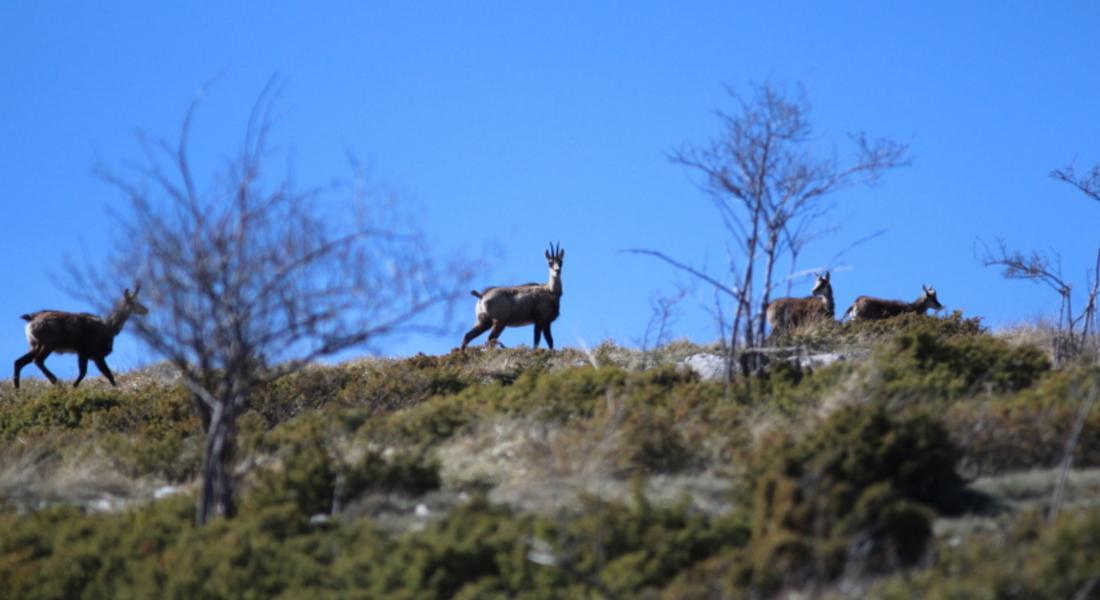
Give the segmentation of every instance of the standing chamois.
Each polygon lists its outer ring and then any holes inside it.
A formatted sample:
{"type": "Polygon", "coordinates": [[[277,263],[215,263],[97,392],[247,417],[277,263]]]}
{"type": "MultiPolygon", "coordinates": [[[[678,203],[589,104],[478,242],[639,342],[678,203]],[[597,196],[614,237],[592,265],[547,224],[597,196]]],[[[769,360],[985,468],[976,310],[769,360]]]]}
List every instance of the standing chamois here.
{"type": "Polygon", "coordinates": [[[816,279],[810,297],[798,298],[789,297],[776,299],[768,304],[766,311],[766,318],[775,333],[784,333],[805,323],[834,318],[835,306],[829,271],[822,274],[815,274],[816,279]]]}
{"type": "Polygon", "coordinates": [[[926,314],[928,309],[939,310],[943,308],[937,298],[936,292],[933,288],[922,284],[923,293],[918,299],[910,303],[894,300],[888,300],[865,296],[858,297],[846,312],[845,317],[850,317],[852,321],[861,320],[878,320],[896,316],[906,313],[913,313],[926,314]]]}
{"type": "Polygon", "coordinates": [[[44,361],[52,352],[77,354],[79,374],[72,387],[77,387],[86,374],[88,360],[92,359],[101,373],[116,387],[116,382],[104,359],[113,351],[113,339],[118,335],[131,314],[146,315],[149,309],[137,301],[140,282],[132,293],[127,289],[118,305],[106,319],[90,314],[45,310],[20,316],[26,321],[25,331],[31,350],[15,361],[13,381],[15,388],[19,387],[21,369],[32,361],[53,384],[58,382],[56,376],[46,368],[44,361]]]}
{"type": "Polygon", "coordinates": [[[494,345],[505,327],[515,327],[534,324],[534,347],[538,347],[541,334],[545,334],[547,345],[553,350],[553,339],[551,333],[551,324],[559,315],[562,292],[561,275],[564,253],[559,244],[556,249],[552,243],[545,255],[549,269],[549,281],[545,284],[530,283],[524,285],[486,288],[483,292],[470,291],[478,300],[475,311],[477,323],[464,336],[461,349],[465,349],[469,342],[491,328],[487,345],[494,345]]]}

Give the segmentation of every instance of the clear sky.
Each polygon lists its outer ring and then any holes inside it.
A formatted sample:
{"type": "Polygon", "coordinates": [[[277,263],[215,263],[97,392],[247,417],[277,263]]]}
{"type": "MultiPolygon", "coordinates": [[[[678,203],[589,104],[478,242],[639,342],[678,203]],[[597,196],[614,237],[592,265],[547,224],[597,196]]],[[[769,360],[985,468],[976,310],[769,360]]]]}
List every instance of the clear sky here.
{"type": "MultiPolygon", "coordinates": [[[[566,252],[562,314],[553,327],[558,345],[637,342],[645,331],[651,294],[691,281],[652,259],[620,253],[623,248],[647,246],[716,272],[724,263],[724,241],[711,206],[684,171],[667,160],[668,151],[686,142],[703,143],[719,131],[713,109],[731,109],[722,84],[743,88],[762,80],[805,86],[822,150],[843,149],[849,131],[893,138],[911,144],[912,166],[888,173],[877,188],[848,190],[836,197],[838,232],[809,246],[801,266],[818,267],[852,241],[883,228],[886,234],[849,252],[833,279],[839,314],[860,294],[914,299],[924,282],[936,286],[942,303],[999,327],[1054,312],[1058,301],[1045,287],[1006,280],[974,259],[974,240],[1004,236],[1014,247],[1058,250],[1068,276],[1081,283],[1100,243],[1100,207],[1047,174],[1075,160],[1082,169],[1100,161],[1100,2],[1058,2],[410,2],[8,2],[0,4],[0,159],[5,228],[0,240],[0,354],[11,361],[27,349],[20,314],[44,308],[88,310],[55,285],[66,255],[96,262],[111,234],[107,210],[123,199],[91,172],[97,162],[119,167],[139,157],[134,131],[174,137],[186,108],[204,83],[222,74],[206,95],[195,127],[194,158],[206,172],[236,149],[254,98],[274,73],[286,80],[277,144],[291,151],[299,182],[322,182],[347,174],[346,150],[370,161],[381,178],[403,189],[439,250],[499,248],[502,253],[476,286],[544,280],[546,242],[560,240],[566,252]]],[[[698,285],[684,302],[674,332],[704,342],[715,338],[708,291],[698,285]]],[[[391,354],[449,351],[472,320],[472,297],[449,339],[410,338],[385,349],[391,354]]],[[[124,333],[109,361],[116,370],[131,369],[154,358],[124,333]]],[[[49,359],[58,376],[72,377],[75,357],[49,359]]],[[[504,333],[505,344],[530,344],[530,327],[504,333]]]]}

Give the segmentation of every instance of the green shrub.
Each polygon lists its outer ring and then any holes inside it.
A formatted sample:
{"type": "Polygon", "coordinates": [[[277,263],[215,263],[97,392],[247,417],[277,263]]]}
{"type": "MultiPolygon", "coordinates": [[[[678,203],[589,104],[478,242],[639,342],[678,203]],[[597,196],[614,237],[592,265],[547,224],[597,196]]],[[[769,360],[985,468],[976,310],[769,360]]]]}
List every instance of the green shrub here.
{"type": "Polygon", "coordinates": [[[669,414],[681,413],[687,407],[697,407],[700,402],[713,403],[721,396],[721,386],[711,383],[702,383],[692,374],[669,367],[637,373],[627,372],[615,367],[576,367],[553,372],[526,372],[510,384],[495,382],[469,387],[456,394],[439,396],[389,415],[366,419],[359,432],[375,441],[426,447],[450,438],[475,421],[499,416],[526,417],[555,422],[585,421],[598,417],[608,410],[610,397],[633,406],[670,410],[669,414]]]}
{"type": "Polygon", "coordinates": [[[289,526],[303,528],[311,516],[318,513],[328,513],[359,495],[368,492],[396,493],[419,495],[439,488],[441,484],[438,464],[422,451],[399,451],[384,453],[369,449],[360,460],[349,463],[335,446],[330,426],[320,417],[313,415],[299,417],[270,433],[260,446],[274,453],[277,461],[259,471],[256,482],[245,498],[246,510],[285,505],[291,507],[292,518],[288,518],[289,526]]]}
{"type": "Polygon", "coordinates": [[[89,426],[95,418],[107,412],[122,402],[117,392],[90,388],[76,389],[60,386],[53,386],[28,398],[6,404],[0,412],[0,435],[5,439],[11,439],[19,435],[34,435],[58,428],[75,429],[89,426]]]}
{"type": "Polygon", "coordinates": [[[359,463],[344,469],[342,474],[346,481],[343,492],[345,501],[365,492],[370,491],[391,493],[396,492],[416,496],[441,488],[441,479],[438,463],[421,452],[395,452],[388,455],[375,451],[368,451],[359,463]]]}
{"type": "Polygon", "coordinates": [[[218,597],[264,598],[277,596],[422,598],[547,597],[621,596],[657,591],[685,569],[718,553],[747,544],[748,528],[736,517],[712,519],[691,512],[685,506],[655,507],[637,500],[631,507],[591,499],[579,513],[551,518],[520,515],[477,498],[419,531],[392,538],[375,531],[368,522],[338,520],[325,527],[287,526],[300,520],[294,503],[252,504],[233,520],[218,520],[200,529],[193,528],[193,498],[182,496],[116,514],[86,515],[71,509],[50,509],[25,515],[0,512],[0,585],[8,596],[24,598],[87,597],[142,597],[175,598],[218,597]]]}
{"type": "Polygon", "coordinates": [[[838,385],[853,372],[854,368],[849,362],[839,362],[814,370],[800,368],[797,364],[787,361],[777,361],[770,364],[761,376],[743,378],[733,388],[734,397],[738,403],[773,410],[779,414],[788,417],[796,415],[807,408],[818,406],[822,398],[838,385]]]}
{"type": "MultiPolygon", "coordinates": [[[[1064,455],[1066,441],[1079,415],[1079,411],[1090,394],[1100,393],[1100,368],[1086,367],[1051,372],[1034,386],[1007,397],[991,397],[952,405],[946,412],[945,420],[964,452],[965,461],[969,469],[979,473],[992,473],[1018,469],[1048,468],[1059,465],[1064,455]]],[[[1083,430],[1074,453],[1074,465],[1080,467],[1100,467],[1100,436],[1088,434],[1100,430],[1100,402],[1086,417],[1083,430]]]]}
{"type": "Polygon", "coordinates": [[[203,449],[203,437],[198,417],[194,413],[187,394],[180,388],[160,386],[147,386],[99,417],[96,428],[108,432],[100,438],[100,443],[117,468],[125,474],[135,477],[150,475],[161,477],[171,482],[183,482],[195,477],[200,467],[203,449]]]}
{"type": "Polygon", "coordinates": [[[1051,526],[1047,526],[1041,517],[1033,513],[1021,515],[1014,528],[1006,534],[984,534],[961,545],[940,547],[935,564],[925,571],[900,577],[896,576],[881,585],[876,595],[886,598],[984,598],[1003,599],[1028,598],[1096,598],[1100,589],[1100,510],[1093,508],[1065,513],[1051,526]]]}
{"type": "Polygon", "coordinates": [[[944,337],[921,331],[901,335],[876,353],[875,360],[881,379],[882,393],[892,398],[929,398],[947,400],[981,392],[1012,392],[1028,387],[1050,368],[1050,363],[1043,352],[1031,346],[1013,347],[1003,340],[986,335],[944,337]]]}
{"type": "Polygon", "coordinates": [[[988,330],[981,325],[981,317],[964,318],[961,311],[956,311],[943,317],[913,313],[909,313],[886,319],[878,320],[849,321],[844,323],[841,329],[844,336],[865,341],[872,341],[891,338],[900,335],[916,335],[925,334],[940,338],[976,336],[986,334],[988,330]]]}
{"type": "Polygon", "coordinates": [[[847,566],[879,572],[894,566],[911,565],[922,555],[930,535],[932,508],[955,512],[962,499],[962,482],[954,467],[959,453],[938,421],[921,415],[893,419],[880,404],[842,409],[802,441],[780,438],[763,447],[751,484],[753,514],[752,583],[761,590],[774,590],[780,586],[836,577],[847,566]]]}

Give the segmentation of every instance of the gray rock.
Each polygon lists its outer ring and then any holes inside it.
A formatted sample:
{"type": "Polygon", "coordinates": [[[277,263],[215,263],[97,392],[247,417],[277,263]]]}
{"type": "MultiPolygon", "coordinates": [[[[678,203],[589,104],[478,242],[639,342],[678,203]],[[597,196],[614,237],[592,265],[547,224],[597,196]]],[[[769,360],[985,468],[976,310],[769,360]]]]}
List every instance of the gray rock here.
{"type": "Polygon", "coordinates": [[[725,359],[723,356],[706,353],[702,353],[689,356],[680,363],[697,374],[703,380],[722,380],[725,376],[725,359]]]}

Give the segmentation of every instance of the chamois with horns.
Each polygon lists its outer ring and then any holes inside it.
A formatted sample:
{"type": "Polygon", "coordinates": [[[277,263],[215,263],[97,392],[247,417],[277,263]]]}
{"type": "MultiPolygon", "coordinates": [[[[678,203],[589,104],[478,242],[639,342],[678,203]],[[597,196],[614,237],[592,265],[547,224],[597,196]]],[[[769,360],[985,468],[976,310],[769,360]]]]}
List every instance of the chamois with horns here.
{"type": "Polygon", "coordinates": [[[86,374],[88,359],[93,360],[100,372],[116,387],[116,382],[104,359],[113,351],[113,340],[120,332],[131,314],[146,315],[149,309],[138,301],[139,282],[132,293],[126,289],[120,302],[110,315],[105,318],[86,313],[76,313],[48,310],[22,315],[22,319],[26,321],[25,333],[31,348],[29,352],[15,360],[13,382],[15,387],[19,388],[21,368],[33,361],[51,383],[58,383],[57,377],[46,368],[44,361],[52,352],[77,354],[79,371],[73,387],[77,387],[86,374]]]}
{"type": "Polygon", "coordinates": [[[769,303],[766,310],[766,317],[774,332],[783,333],[809,322],[834,318],[835,307],[832,287],[830,281],[830,274],[827,270],[824,274],[815,274],[815,283],[810,297],[796,298],[792,297],[780,298],[769,303]]]}
{"type": "Polygon", "coordinates": [[[505,327],[516,327],[534,324],[534,348],[538,347],[540,335],[544,333],[548,347],[553,350],[553,341],[550,324],[559,316],[562,292],[561,275],[564,253],[559,244],[556,248],[552,243],[545,254],[549,270],[548,282],[544,284],[532,283],[514,286],[490,287],[481,292],[475,290],[470,293],[478,298],[475,311],[477,323],[464,336],[461,349],[465,349],[469,342],[491,328],[487,346],[494,345],[505,327]]]}
{"type": "Polygon", "coordinates": [[[936,292],[933,287],[922,285],[923,292],[919,298],[913,302],[908,303],[903,301],[881,299],[868,296],[861,296],[857,298],[846,312],[845,317],[850,317],[852,321],[861,320],[878,320],[896,316],[907,313],[918,313],[924,315],[930,309],[939,310],[945,307],[938,301],[936,292]]]}

